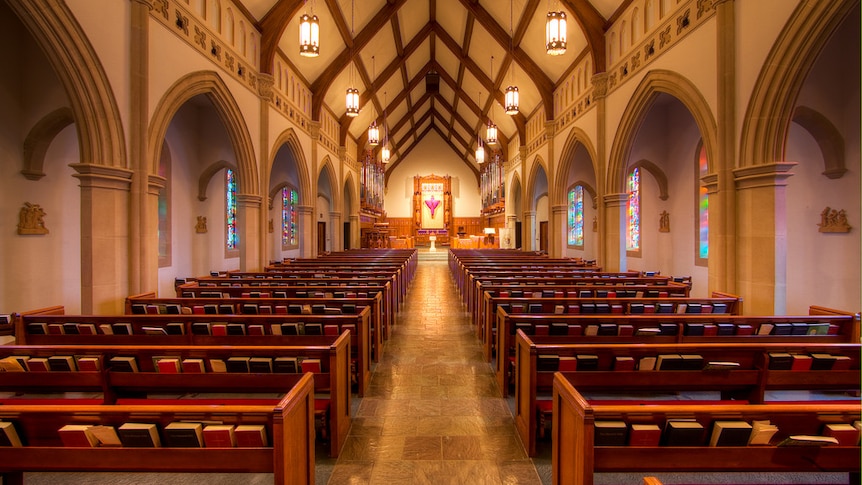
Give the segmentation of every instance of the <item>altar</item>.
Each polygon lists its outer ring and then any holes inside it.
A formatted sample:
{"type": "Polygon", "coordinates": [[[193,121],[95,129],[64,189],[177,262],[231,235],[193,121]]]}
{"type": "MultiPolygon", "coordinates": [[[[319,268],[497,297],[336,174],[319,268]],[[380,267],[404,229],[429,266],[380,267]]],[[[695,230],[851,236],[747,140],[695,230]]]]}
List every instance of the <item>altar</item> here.
{"type": "Polygon", "coordinates": [[[413,207],[413,232],[416,244],[421,245],[430,244],[436,251],[436,243],[443,245],[449,245],[449,229],[452,224],[453,211],[451,187],[451,176],[425,175],[414,177],[413,207]]]}

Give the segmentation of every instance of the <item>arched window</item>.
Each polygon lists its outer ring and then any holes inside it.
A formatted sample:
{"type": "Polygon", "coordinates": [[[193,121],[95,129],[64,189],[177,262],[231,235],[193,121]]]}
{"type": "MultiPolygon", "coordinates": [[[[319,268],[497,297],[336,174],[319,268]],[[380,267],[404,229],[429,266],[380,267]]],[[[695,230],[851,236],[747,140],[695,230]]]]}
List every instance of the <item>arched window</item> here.
{"type": "Polygon", "coordinates": [[[231,169],[226,169],[226,250],[231,251],[238,250],[238,243],[237,222],[236,218],[237,212],[237,190],[235,172],[231,169]]]}
{"type": "Polygon", "coordinates": [[[583,207],[584,191],[583,186],[577,185],[568,192],[568,245],[583,249],[584,243],[584,205],[583,207]]]}
{"type": "Polygon", "coordinates": [[[158,247],[159,267],[168,267],[172,265],[171,238],[171,160],[170,151],[166,141],[163,144],[159,165],[158,174],[165,179],[165,186],[159,189],[158,198],[158,247]]]}
{"type": "Polygon", "coordinates": [[[639,168],[634,168],[627,178],[627,191],[628,197],[626,218],[627,226],[627,230],[626,251],[639,253],[641,248],[641,225],[640,210],[641,206],[640,201],[640,173],[639,168]]]}
{"type": "Polygon", "coordinates": [[[282,249],[289,249],[298,246],[297,235],[298,233],[297,214],[298,192],[293,187],[285,186],[282,190],[282,249]]]}
{"type": "Polygon", "coordinates": [[[696,265],[702,266],[706,266],[708,262],[709,244],[708,238],[709,234],[708,215],[708,193],[707,188],[702,184],[700,179],[708,174],[708,164],[705,147],[701,141],[696,160],[698,177],[695,184],[697,205],[696,209],[697,233],[696,265]]]}

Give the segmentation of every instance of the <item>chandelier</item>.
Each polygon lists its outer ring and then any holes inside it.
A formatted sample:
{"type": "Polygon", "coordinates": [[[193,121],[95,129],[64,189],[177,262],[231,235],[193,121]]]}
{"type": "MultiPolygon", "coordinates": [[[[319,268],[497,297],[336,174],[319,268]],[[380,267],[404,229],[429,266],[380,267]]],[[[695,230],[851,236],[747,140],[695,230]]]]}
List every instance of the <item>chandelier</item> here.
{"type": "Polygon", "coordinates": [[[304,13],[300,18],[299,31],[300,37],[299,41],[300,51],[300,55],[306,57],[317,57],[319,54],[319,24],[318,17],[314,15],[312,6],[311,15],[304,13]]]}
{"type": "Polygon", "coordinates": [[[546,52],[550,55],[561,55],[566,52],[567,40],[566,14],[563,10],[555,11],[550,11],[550,4],[546,20],[546,52]]]}

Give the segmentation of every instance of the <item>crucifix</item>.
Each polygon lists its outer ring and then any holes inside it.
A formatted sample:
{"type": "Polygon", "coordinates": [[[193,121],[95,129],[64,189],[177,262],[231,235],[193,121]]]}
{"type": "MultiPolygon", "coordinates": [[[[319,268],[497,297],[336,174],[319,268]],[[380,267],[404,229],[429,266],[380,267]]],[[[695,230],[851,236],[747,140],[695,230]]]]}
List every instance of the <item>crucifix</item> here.
{"type": "Polygon", "coordinates": [[[433,220],[436,209],[439,205],[441,203],[440,201],[435,199],[433,195],[431,195],[430,199],[426,199],[425,202],[426,206],[429,208],[431,217],[433,220]]]}

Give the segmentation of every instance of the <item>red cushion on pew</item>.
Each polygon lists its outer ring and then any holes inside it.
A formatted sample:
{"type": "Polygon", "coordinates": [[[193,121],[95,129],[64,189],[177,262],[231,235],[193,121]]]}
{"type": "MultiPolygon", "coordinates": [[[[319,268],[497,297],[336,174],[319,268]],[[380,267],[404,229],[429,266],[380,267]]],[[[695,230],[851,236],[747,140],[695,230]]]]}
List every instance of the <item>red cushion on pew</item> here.
{"type": "Polygon", "coordinates": [[[326,411],[329,409],[330,403],[330,399],[328,398],[315,398],[315,410],[316,412],[321,411],[326,411]]]}
{"type": "Polygon", "coordinates": [[[552,412],[553,406],[553,401],[548,399],[543,400],[537,400],[536,402],[537,410],[540,412],[552,412]]]}

